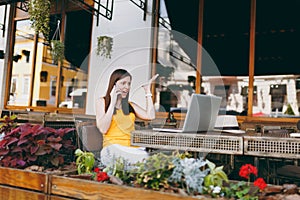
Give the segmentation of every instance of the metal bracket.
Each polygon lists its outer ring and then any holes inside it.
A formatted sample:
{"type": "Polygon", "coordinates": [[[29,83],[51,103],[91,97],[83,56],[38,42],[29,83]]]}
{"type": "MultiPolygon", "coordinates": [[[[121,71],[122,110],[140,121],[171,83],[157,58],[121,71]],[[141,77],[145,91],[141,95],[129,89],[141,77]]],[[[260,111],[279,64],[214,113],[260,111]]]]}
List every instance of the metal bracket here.
{"type": "Polygon", "coordinates": [[[99,15],[101,15],[109,20],[112,20],[113,10],[114,0],[106,0],[106,1],[105,5],[101,4],[100,1],[101,0],[93,0],[94,4],[95,2],[95,7],[91,6],[83,0],[68,0],[71,1],[97,17],[97,27],[99,24],[99,15]]]}
{"type": "Polygon", "coordinates": [[[143,20],[145,21],[146,20],[147,8],[148,0],[143,1],[141,0],[136,0],[139,2],[137,2],[134,0],[129,0],[144,11],[143,20]]]}
{"type": "Polygon", "coordinates": [[[17,6],[17,3],[16,6],[17,8],[25,12],[28,12],[29,8],[29,0],[25,0],[27,1],[22,1],[20,2],[20,6],[17,6]]]}

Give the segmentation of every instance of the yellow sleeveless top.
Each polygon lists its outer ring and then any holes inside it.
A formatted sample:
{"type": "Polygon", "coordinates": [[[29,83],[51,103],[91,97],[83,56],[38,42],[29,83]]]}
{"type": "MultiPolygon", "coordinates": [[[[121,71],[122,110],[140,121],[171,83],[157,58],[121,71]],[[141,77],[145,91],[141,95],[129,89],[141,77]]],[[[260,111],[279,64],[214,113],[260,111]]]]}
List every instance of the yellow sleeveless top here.
{"type": "Polygon", "coordinates": [[[104,136],[104,141],[103,145],[104,147],[108,146],[112,144],[119,144],[125,146],[130,146],[130,132],[134,130],[135,114],[133,113],[128,114],[130,115],[124,115],[122,109],[117,109],[115,114],[113,115],[112,120],[110,127],[107,132],[104,136]]]}

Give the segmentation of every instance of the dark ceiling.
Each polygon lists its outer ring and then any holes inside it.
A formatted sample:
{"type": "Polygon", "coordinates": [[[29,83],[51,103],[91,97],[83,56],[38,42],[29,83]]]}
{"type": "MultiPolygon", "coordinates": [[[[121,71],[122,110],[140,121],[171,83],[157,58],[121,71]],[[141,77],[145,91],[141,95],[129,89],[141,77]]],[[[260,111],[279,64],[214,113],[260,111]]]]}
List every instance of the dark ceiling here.
{"type": "MultiPolygon", "coordinates": [[[[290,74],[300,74],[300,59],[298,59],[298,49],[300,45],[300,12],[298,11],[300,4],[300,0],[256,0],[256,32],[255,55],[255,75],[290,74]]],[[[250,0],[204,0],[203,39],[203,47],[209,53],[222,75],[248,75],[249,61],[250,4],[250,0]]],[[[199,0],[180,1],[172,0],[165,0],[167,10],[170,20],[172,28],[173,29],[190,37],[197,41],[198,31],[198,18],[199,0]]],[[[196,62],[196,55],[195,48],[181,40],[177,41],[190,57],[195,64],[196,62]]],[[[201,66],[204,68],[210,66],[201,66]]]]}

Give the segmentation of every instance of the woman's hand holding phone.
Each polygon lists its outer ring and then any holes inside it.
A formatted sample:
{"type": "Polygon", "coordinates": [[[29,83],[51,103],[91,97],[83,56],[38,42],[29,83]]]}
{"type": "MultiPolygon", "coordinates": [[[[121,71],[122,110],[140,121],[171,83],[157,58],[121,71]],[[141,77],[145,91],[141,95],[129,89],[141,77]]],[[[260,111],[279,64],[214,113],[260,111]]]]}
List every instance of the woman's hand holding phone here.
{"type": "Polygon", "coordinates": [[[115,104],[117,100],[119,94],[120,96],[121,92],[119,88],[118,89],[117,85],[114,85],[113,89],[112,89],[110,94],[111,100],[112,103],[115,104]]]}

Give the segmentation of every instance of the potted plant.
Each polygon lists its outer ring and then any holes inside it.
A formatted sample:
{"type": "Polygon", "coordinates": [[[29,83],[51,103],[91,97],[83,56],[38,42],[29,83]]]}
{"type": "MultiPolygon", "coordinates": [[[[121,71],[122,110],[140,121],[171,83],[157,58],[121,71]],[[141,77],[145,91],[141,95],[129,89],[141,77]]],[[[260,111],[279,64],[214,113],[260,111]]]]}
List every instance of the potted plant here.
{"type": "Polygon", "coordinates": [[[108,36],[101,36],[97,37],[97,52],[96,50],[97,55],[104,56],[102,57],[109,58],[110,60],[112,51],[113,43],[113,38],[108,36]]]}
{"type": "Polygon", "coordinates": [[[65,57],[64,54],[65,47],[63,42],[60,41],[60,20],[57,21],[57,26],[50,43],[51,43],[51,53],[53,60],[53,61],[56,65],[58,62],[58,61],[62,62],[65,57]]]}
{"type": "Polygon", "coordinates": [[[64,54],[64,50],[65,48],[64,43],[59,40],[51,40],[51,52],[52,58],[54,63],[57,64],[59,60],[61,62],[63,61],[65,57],[64,54]]]}

